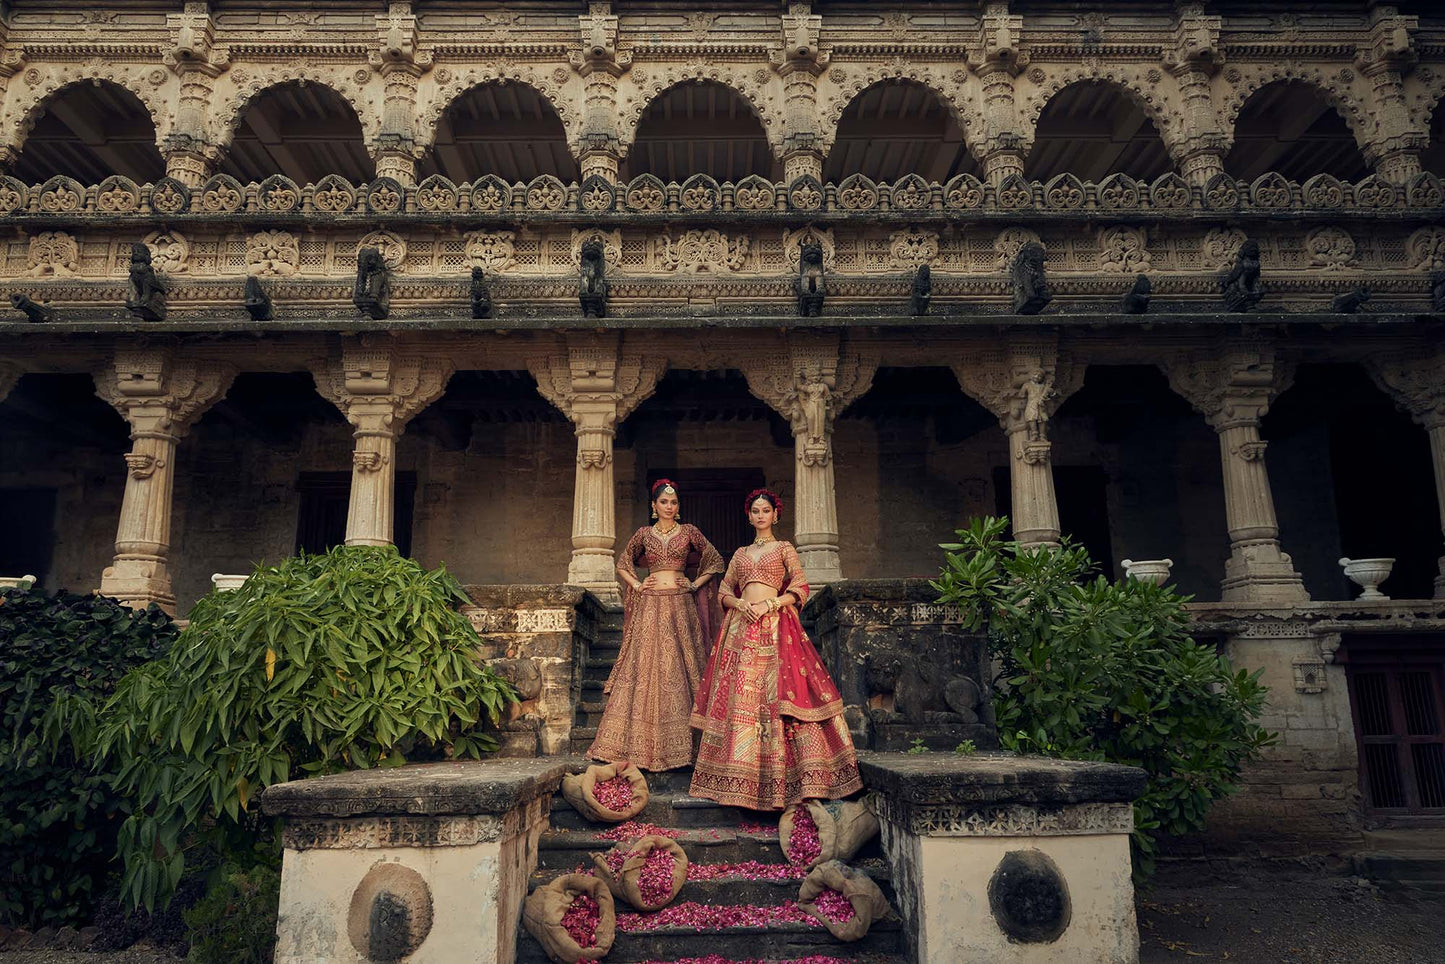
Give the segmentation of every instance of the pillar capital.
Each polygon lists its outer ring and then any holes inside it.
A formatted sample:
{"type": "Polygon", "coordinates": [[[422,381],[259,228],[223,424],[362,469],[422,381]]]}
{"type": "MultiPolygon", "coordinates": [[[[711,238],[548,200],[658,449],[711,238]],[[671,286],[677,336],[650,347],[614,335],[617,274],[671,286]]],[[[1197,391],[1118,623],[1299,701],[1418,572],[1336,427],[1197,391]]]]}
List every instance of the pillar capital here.
{"type": "Polygon", "coordinates": [[[24,370],[18,363],[0,358],[0,403],[3,403],[18,382],[19,378],[24,374],[24,370]]]}
{"type": "Polygon", "coordinates": [[[1365,368],[1375,383],[1418,423],[1428,429],[1445,427],[1445,351],[1424,349],[1417,351],[1400,351],[1371,356],[1365,360],[1365,368]]]}
{"type": "Polygon", "coordinates": [[[119,412],[131,426],[133,439],[147,437],[175,440],[183,437],[188,429],[207,409],[224,395],[236,373],[233,367],[217,361],[188,358],[170,349],[121,349],[116,352],[110,365],[95,374],[97,394],[119,412]]]}
{"type": "Polygon", "coordinates": [[[1179,353],[1162,364],[1171,388],[1201,413],[1216,431],[1242,425],[1251,425],[1256,428],[1275,397],[1289,387],[1293,379],[1293,366],[1279,357],[1272,346],[1266,343],[1246,343],[1179,353]]]}
{"type": "Polygon", "coordinates": [[[450,365],[440,358],[406,355],[391,348],[347,347],[339,355],[312,369],[318,391],[338,408],[353,427],[355,437],[378,436],[394,437],[400,434],[410,419],[442,394],[452,373],[450,365]]]}

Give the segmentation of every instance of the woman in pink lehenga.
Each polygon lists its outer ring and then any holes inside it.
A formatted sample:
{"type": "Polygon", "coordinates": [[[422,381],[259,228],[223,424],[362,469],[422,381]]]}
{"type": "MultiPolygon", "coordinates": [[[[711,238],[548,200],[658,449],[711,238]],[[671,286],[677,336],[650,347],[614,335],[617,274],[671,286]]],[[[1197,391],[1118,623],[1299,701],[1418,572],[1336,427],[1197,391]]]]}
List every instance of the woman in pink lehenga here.
{"type": "Polygon", "coordinates": [[[696,697],[690,721],[702,734],[689,794],[756,810],[780,810],[803,799],[843,797],[862,788],[855,751],[843,717],[842,698],[803,630],[797,612],[810,593],[806,577],[793,545],[775,539],[771,531],[783,505],[775,494],[762,488],[748,495],[747,511],[757,539],[734,554],[718,592],[727,614],[696,697]]]}
{"type": "Polygon", "coordinates": [[[626,588],[623,636],[618,657],[603,691],[609,696],[597,733],[586,755],[607,762],[631,761],[643,770],[659,771],[688,766],[694,758],[689,714],[707,656],[708,637],[704,627],[717,625],[708,617],[710,590],[706,584],[724,568],[721,556],[695,526],[678,522],[680,505],[676,485],[662,478],[651,489],[654,523],[638,530],[621,553],[616,569],[626,588]],[[636,575],[639,560],[649,570],[645,580],[636,575]],[[695,569],[695,580],[685,574],[690,566],[695,569]]]}

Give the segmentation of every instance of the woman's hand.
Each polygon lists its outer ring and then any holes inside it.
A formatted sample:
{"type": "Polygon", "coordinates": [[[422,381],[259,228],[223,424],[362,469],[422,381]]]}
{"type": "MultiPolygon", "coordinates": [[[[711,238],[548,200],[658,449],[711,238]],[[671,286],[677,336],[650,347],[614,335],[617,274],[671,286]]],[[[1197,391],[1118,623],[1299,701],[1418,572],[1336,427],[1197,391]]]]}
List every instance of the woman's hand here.
{"type": "Polygon", "coordinates": [[[659,581],[655,573],[651,573],[639,584],[639,588],[643,590],[649,590],[657,588],[659,581]]]}
{"type": "Polygon", "coordinates": [[[755,622],[767,614],[770,610],[766,601],[755,601],[757,602],[748,603],[745,612],[750,623],[755,622]]]}

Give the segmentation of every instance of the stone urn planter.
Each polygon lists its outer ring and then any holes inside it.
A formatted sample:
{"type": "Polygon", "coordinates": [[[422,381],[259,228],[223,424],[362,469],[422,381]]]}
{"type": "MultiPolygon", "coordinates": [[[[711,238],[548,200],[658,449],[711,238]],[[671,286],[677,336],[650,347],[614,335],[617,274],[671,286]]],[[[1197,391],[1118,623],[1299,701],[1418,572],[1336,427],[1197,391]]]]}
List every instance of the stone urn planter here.
{"type": "Polygon", "coordinates": [[[1346,576],[1364,590],[1357,599],[1382,600],[1390,598],[1379,591],[1378,586],[1389,578],[1395,558],[1374,558],[1360,559],[1340,558],[1339,562],[1346,576]]]}
{"type": "Polygon", "coordinates": [[[214,573],[211,578],[214,588],[219,591],[233,591],[239,589],[249,576],[245,574],[232,574],[214,573]]]}
{"type": "Polygon", "coordinates": [[[1167,581],[1173,564],[1172,559],[1144,560],[1135,561],[1126,559],[1121,562],[1127,578],[1154,585],[1161,585],[1167,581]]]}
{"type": "Polygon", "coordinates": [[[23,590],[31,588],[37,580],[37,577],[30,575],[15,577],[10,577],[0,576],[0,589],[14,588],[23,590]]]}

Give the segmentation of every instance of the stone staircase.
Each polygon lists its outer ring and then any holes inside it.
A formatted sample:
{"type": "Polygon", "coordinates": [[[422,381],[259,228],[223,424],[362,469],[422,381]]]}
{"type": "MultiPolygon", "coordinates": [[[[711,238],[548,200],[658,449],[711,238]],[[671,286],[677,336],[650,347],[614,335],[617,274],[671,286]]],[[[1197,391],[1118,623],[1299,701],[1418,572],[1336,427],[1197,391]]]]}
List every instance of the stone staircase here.
{"type": "Polygon", "coordinates": [[[585,654],[582,671],[581,696],[576,706],[570,746],[573,754],[584,754],[594,738],[605,706],[603,687],[617,659],[621,643],[623,613],[621,607],[607,607],[596,628],[596,639],[585,654]]]}
{"type": "MultiPolygon", "coordinates": [[[[648,806],[633,821],[667,829],[680,842],[692,865],[710,865],[711,880],[689,880],[670,908],[689,902],[712,907],[744,906],[767,907],[793,903],[802,878],[758,879],[787,874],[777,832],[778,814],[765,814],[723,806],[686,795],[691,773],[689,769],[647,775],[651,797],[648,806]]],[[[905,964],[905,941],[886,862],[876,838],[851,863],[873,875],[896,912],[874,925],[865,939],[848,945],[835,941],[824,928],[807,924],[775,923],[758,926],[702,927],[658,926],[647,923],[657,915],[638,915],[619,902],[618,913],[632,916],[643,927],[619,932],[605,962],[672,962],[710,956],[707,961],[790,961],[811,956],[872,964],[905,964]]],[[[573,809],[558,792],[552,803],[551,826],[540,839],[538,866],[528,885],[532,890],[563,874],[591,868],[590,854],[612,848],[617,827],[592,823],[573,809]]],[[[517,964],[543,964],[548,958],[524,928],[519,935],[517,964]]],[[[578,760],[569,770],[580,771],[586,764],[578,760]]]]}

